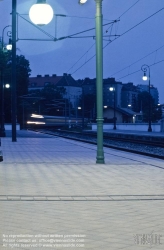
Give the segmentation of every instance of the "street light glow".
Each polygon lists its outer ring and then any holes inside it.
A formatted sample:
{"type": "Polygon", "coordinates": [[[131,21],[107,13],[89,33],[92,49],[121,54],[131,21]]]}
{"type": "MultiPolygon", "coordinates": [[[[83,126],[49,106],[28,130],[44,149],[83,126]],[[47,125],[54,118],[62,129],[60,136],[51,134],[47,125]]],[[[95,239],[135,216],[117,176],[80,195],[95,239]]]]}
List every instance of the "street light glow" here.
{"type": "Polygon", "coordinates": [[[110,91],[114,91],[114,88],[112,87],[109,88],[110,91]]]}
{"type": "Polygon", "coordinates": [[[46,0],[37,0],[37,3],[33,5],[30,9],[29,14],[30,20],[36,25],[37,25],[41,26],[46,25],[51,22],[51,21],[53,18],[54,13],[52,8],[48,3],[47,5],[46,0]]]}
{"type": "Polygon", "coordinates": [[[13,50],[12,49],[12,44],[8,44],[7,46],[6,44],[6,49],[9,51],[13,50]]]}
{"type": "Polygon", "coordinates": [[[144,74],[142,78],[145,82],[146,80],[147,82],[148,78],[146,74],[146,72],[144,72],[144,74]]]}
{"type": "Polygon", "coordinates": [[[79,4],[85,4],[87,1],[88,0],[79,0],[79,4]]]}
{"type": "Polygon", "coordinates": [[[141,78],[145,81],[149,80],[147,79],[149,78],[145,75],[141,78]]]}
{"type": "Polygon", "coordinates": [[[6,89],[7,88],[10,88],[10,84],[5,84],[6,89]]]}

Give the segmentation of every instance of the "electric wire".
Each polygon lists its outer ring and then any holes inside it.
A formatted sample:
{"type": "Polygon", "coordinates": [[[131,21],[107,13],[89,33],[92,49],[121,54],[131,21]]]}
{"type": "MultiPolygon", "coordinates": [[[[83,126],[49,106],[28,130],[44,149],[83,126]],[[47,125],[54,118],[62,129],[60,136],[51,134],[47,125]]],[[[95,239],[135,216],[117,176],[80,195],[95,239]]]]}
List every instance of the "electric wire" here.
{"type": "MultiPolygon", "coordinates": [[[[140,0],[137,1],[130,7],[124,12],[123,12],[117,20],[119,20],[121,16],[122,17],[124,15],[137,4],[140,0]]],[[[72,75],[75,73],[88,62],[94,58],[96,56],[94,55],[83,64],[82,65],[82,66],[78,68],[78,69],[73,72],[72,71],[72,75]]],[[[81,56],[79,60],[75,63],[74,64],[68,71],[68,72],[80,61],[83,57],[84,56],[87,54],[90,49],[82,56],[81,56]]],[[[109,41],[108,46],[110,42],[111,44],[111,41],[109,41]]],[[[109,28],[106,30],[109,30],[110,26],[109,28]]],[[[95,45],[95,44],[96,43],[92,44],[95,45]]],[[[118,31],[118,26],[117,29],[118,31]]],[[[92,45],[91,48],[93,47],[92,45]]]]}
{"type": "Polygon", "coordinates": [[[139,0],[136,2],[124,12],[122,13],[124,14],[120,14],[122,15],[118,18],[120,18],[125,14],[138,3],[140,0],[139,0]]]}
{"type": "Polygon", "coordinates": [[[34,24],[28,20],[18,13],[17,13],[19,17],[26,21],[36,28],[43,33],[49,37],[53,40],[55,40],[55,37],[51,35],[42,29],[38,26],[34,24]]]}
{"type": "MultiPolygon", "coordinates": [[[[153,51],[144,56],[136,61],[127,66],[116,72],[111,75],[111,77],[119,73],[132,66],[140,61],[153,54],[164,47],[164,45],[162,45],[162,46],[157,49],[156,49],[153,51]]],[[[156,60],[156,55],[155,58],[156,60]]]]}
{"type": "MultiPolygon", "coordinates": [[[[160,11],[164,10],[164,7],[162,8],[146,18],[129,29],[121,34],[121,35],[117,37],[113,40],[108,42],[104,47],[103,45],[103,50],[110,44],[116,40],[129,32],[135,28],[149,19],[160,12],[160,11]]],[[[79,69],[75,71],[72,73],[72,75],[76,72],[85,65],[83,64],[82,63],[81,67],[77,68],[79,69]]],[[[90,61],[91,59],[95,57],[96,54],[95,54],[89,59],[88,60],[86,63],[90,61]]]]}
{"type": "MultiPolygon", "coordinates": [[[[137,70],[131,73],[128,73],[128,74],[121,77],[115,80],[119,81],[119,80],[131,75],[132,75],[142,70],[140,69],[138,70],[137,70]]],[[[161,60],[153,63],[154,64],[149,65],[149,67],[152,67],[156,65],[157,64],[164,62],[164,59],[161,60]]]]}
{"type": "MultiPolygon", "coordinates": [[[[79,61],[76,61],[73,65],[67,72],[68,74],[72,68],[83,58],[87,53],[88,55],[88,52],[92,49],[95,44],[95,41],[88,50],[77,60],[79,61]]],[[[94,55],[91,59],[84,61],[86,62],[82,65],[84,65],[88,62],[94,57],[96,56],[94,55]]],[[[75,70],[72,74],[73,74],[79,69],[75,70]]],[[[114,25],[112,24],[110,27],[111,27],[114,25]]]]}

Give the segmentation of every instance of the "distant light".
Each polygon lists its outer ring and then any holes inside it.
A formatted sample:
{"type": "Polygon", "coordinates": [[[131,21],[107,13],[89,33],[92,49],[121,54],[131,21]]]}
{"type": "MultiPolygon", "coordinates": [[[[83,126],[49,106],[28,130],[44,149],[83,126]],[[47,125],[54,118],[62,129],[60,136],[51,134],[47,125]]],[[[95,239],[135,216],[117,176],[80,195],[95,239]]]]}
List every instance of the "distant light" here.
{"type": "Polygon", "coordinates": [[[27,121],[27,124],[38,124],[36,125],[41,124],[45,124],[45,122],[37,122],[31,121],[27,121]]]}
{"type": "Polygon", "coordinates": [[[159,106],[162,104],[158,103],[158,107],[159,106]]]}
{"type": "Polygon", "coordinates": [[[87,1],[88,0],[79,0],[79,4],[85,4],[87,1]]]}
{"type": "Polygon", "coordinates": [[[145,81],[149,80],[148,79],[147,74],[146,76],[146,72],[144,72],[144,76],[141,78],[145,81]]]}
{"type": "Polygon", "coordinates": [[[10,88],[10,84],[5,84],[6,89],[7,88],[10,88]]]}
{"type": "Polygon", "coordinates": [[[128,107],[131,107],[131,104],[128,104],[128,107]]]}
{"type": "Polygon", "coordinates": [[[114,91],[114,88],[112,87],[109,88],[110,91],[114,91]]]}
{"type": "Polygon", "coordinates": [[[143,76],[142,78],[145,82],[146,80],[147,82],[148,78],[147,76],[143,76]]]}
{"type": "Polygon", "coordinates": [[[104,108],[107,108],[107,106],[104,106],[104,108]]]}
{"type": "Polygon", "coordinates": [[[44,118],[44,116],[40,115],[32,114],[31,117],[34,118],[44,118]]]}
{"type": "Polygon", "coordinates": [[[81,110],[81,107],[78,107],[79,110],[81,110]]]}
{"type": "Polygon", "coordinates": [[[12,50],[12,44],[8,44],[7,46],[6,44],[6,48],[8,51],[12,50]]]}
{"type": "Polygon", "coordinates": [[[48,3],[47,5],[46,0],[37,0],[37,3],[33,5],[30,9],[29,14],[30,20],[35,24],[41,26],[46,25],[51,22],[51,21],[53,18],[54,13],[52,8],[48,3]]]}

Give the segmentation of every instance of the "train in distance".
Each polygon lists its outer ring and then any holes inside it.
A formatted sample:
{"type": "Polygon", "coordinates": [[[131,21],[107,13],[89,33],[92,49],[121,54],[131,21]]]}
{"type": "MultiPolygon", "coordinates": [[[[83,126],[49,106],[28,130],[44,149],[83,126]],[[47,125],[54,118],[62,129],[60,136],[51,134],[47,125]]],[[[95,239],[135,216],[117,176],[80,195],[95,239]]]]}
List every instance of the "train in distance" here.
{"type": "MultiPolygon", "coordinates": [[[[52,116],[36,114],[32,114],[27,122],[27,125],[42,126],[75,126],[81,126],[83,123],[83,118],[79,117],[80,118],[75,117],[59,116],[52,116]]],[[[88,123],[88,119],[84,118],[84,124],[86,125],[88,123]]]]}

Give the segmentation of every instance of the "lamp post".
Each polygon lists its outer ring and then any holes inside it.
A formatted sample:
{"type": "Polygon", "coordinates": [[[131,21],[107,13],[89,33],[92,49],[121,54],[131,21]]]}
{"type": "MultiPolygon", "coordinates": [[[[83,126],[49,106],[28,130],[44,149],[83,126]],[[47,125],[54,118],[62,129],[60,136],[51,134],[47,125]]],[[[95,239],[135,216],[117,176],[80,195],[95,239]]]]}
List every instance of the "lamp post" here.
{"type": "Polygon", "coordinates": [[[12,142],[16,142],[17,141],[16,134],[16,18],[17,4],[17,0],[12,0],[12,87],[11,85],[12,91],[12,142]]]}
{"type": "Polygon", "coordinates": [[[113,130],[116,130],[116,92],[114,87],[110,87],[109,90],[113,92],[114,92],[114,123],[113,130]]]}
{"type": "Polygon", "coordinates": [[[95,0],[96,4],[96,92],[97,112],[97,117],[96,122],[97,120],[97,159],[96,163],[103,164],[104,164],[104,160],[103,141],[103,42],[102,37],[103,39],[102,30],[102,0],[95,0]]]}
{"type": "Polygon", "coordinates": [[[150,67],[148,65],[144,64],[141,68],[141,69],[144,73],[143,78],[141,78],[145,81],[149,80],[149,86],[148,84],[149,94],[149,116],[148,120],[149,118],[148,132],[152,132],[151,123],[151,102],[150,87],[150,67]],[[148,69],[149,71],[149,76],[147,77],[146,73],[148,69]]]}

